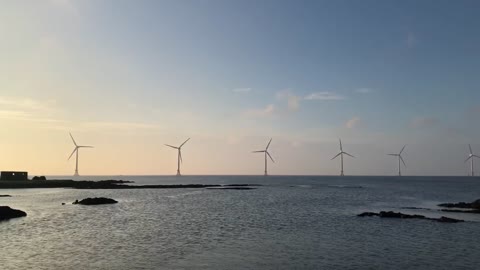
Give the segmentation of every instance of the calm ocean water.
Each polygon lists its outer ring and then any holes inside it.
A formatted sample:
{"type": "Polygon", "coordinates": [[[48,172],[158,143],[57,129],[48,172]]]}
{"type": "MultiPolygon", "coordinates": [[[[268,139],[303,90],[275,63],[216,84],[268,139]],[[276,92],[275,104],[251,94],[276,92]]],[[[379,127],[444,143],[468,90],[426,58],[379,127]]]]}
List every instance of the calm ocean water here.
{"type": "Polygon", "coordinates": [[[82,177],[86,179],[117,179],[134,180],[137,184],[210,183],[220,184],[247,183],[265,185],[255,190],[160,189],[120,190],[27,189],[21,190],[0,190],[0,194],[11,194],[12,198],[0,198],[0,204],[26,211],[29,216],[0,223],[0,269],[403,269],[480,269],[480,215],[454,214],[442,213],[446,216],[465,219],[471,222],[446,224],[422,220],[405,220],[355,217],[364,211],[392,210],[438,217],[442,215],[435,205],[441,202],[472,201],[480,198],[480,178],[453,177],[317,177],[273,176],[269,177],[241,176],[185,176],[180,178],[160,176],[138,177],[133,176],[103,177],[82,177]],[[71,205],[74,200],[94,196],[106,196],[120,201],[115,205],[93,206],[71,205]],[[399,207],[426,207],[434,210],[404,210],[399,207]]]}

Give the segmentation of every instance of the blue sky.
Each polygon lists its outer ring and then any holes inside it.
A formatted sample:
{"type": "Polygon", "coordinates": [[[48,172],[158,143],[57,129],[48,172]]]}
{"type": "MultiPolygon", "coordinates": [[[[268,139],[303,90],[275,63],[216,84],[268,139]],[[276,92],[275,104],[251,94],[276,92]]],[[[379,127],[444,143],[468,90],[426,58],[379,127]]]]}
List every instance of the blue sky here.
{"type": "Polygon", "coordinates": [[[356,174],[388,174],[395,171],[395,163],[383,155],[407,144],[407,174],[466,174],[466,166],[463,162],[469,142],[475,147],[479,136],[480,97],[478,71],[480,67],[479,2],[475,1],[141,1],[45,0],[41,1],[8,1],[2,7],[0,32],[5,42],[0,43],[1,64],[0,121],[9,130],[1,132],[3,145],[13,157],[16,147],[34,154],[28,161],[20,157],[1,160],[6,166],[47,174],[69,174],[73,164],[64,161],[71,147],[68,136],[69,130],[100,148],[85,153],[84,174],[168,174],[175,171],[175,156],[161,145],[192,137],[190,155],[184,169],[187,173],[238,174],[262,173],[261,160],[247,152],[260,147],[273,137],[278,163],[270,168],[274,174],[337,174],[338,164],[328,159],[335,155],[339,136],[352,147],[359,159],[348,161],[350,172],[356,174]],[[44,148],[55,149],[50,161],[38,161],[44,148]],[[101,166],[99,160],[115,160],[115,165],[101,166]],[[120,144],[127,154],[118,156],[120,144]],[[210,160],[203,157],[205,151],[212,155],[210,160]]]}

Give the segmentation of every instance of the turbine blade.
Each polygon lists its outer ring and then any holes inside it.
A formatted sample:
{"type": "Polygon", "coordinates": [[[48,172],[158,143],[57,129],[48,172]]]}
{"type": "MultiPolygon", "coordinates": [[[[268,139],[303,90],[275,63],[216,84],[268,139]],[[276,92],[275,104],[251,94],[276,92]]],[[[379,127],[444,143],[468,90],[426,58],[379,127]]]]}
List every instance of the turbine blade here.
{"type": "Polygon", "coordinates": [[[399,157],[404,165],[406,167],[407,167],[402,157],[402,156],[399,155],[399,157]]]}
{"type": "Polygon", "coordinates": [[[404,146],[401,150],[399,154],[400,156],[404,150],[406,146],[405,144],[404,146]]]}
{"type": "Polygon", "coordinates": [[[77,144],[74,139],[71,133],[69,133],[72,140],[75,146],[77,146],[77,144]]]}
{"type": "Polygon", "coordinates": [[[342,152],[345,154],[351,157],[355,158],[356,157],[346,152],[342,152]]]}
{"type": "Polygon", "coordinates": [[[267,151],[269,147],[273,138],[272,137],[266,147],[266,149],[267,151]]]}
{"type": "Polygon", "coordinates": [[[95,148],[92,146],[76,146],[79,148],[95,148]]]}
{"type": "Polygon", "coordinates": [[[480,158],[480,156],[474,155],[471,156],[473,157],[480,158]]]}
{"type": "Polygon", "coordinates": [[[398,154],[388,154],[386,155],[394,156],[398,156],[398,154]]]}
{"type": "Polygon", "coordinates": [[[185,142],[184,142],[178,147],[180,148],[187,143],[190,139],[189,137],[185,142]]]}
{"type": "Polygon", "coordinates": [[[472,158],[473,156],[474,155],[470,156],[464,161],[466,162],[472,158]]]}
{"type": "Polygon", "coordinates": [[[473,151],[470,144],[467,146],[469,146],[470,154],[473,154],[473,151]]]}
{"type": "Polygon", "coordinates": [[[71,160],[70,159],[73,155],[75,152],[76,150],[77,152],[78,148],[76,146],[73,151],[67,160],[71,160]]]}
{"type": "Polygon", "coordinates": [[[341,139],[339,139],[340,147],[341,152],[343,152],[343,149],[341,139]]]}
{"type": "Polygon", "coordinates": [[[179,155],[180,161],[183,165],[182,153],[181,155],[181,150],[179,150],[179,155]]]}
{"type": "Polygon", "coordinates": [[[164,145],[172,148],[177,149],[179,148],[171,145],[166,144],[164,145]]]}
{"type": "Polygon", "coordinates": [[[331,160],[335,159],[336,158],[343,153],[341,152],[339,153],[332,158],[331,160]]]}
{"type": "Polygon", "coordinates": [[[270,152],[266,152],[266,153],[272,161],[274,163],[275,163],[274,159],[273,159],[269,153],[270,152]]]}
{"type": "Polygon", "coordinates": [[[262,150],[258,151],[252,151],[252,153],[260,153],[267,152],[265,150],[262,150]]]}

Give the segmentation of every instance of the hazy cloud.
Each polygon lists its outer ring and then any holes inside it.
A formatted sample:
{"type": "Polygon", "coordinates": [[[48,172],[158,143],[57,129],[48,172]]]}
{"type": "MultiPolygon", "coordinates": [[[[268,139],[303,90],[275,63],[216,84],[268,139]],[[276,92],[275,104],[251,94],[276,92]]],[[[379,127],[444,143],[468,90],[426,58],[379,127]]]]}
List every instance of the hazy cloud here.
{"type": "Polygon", "coordinates": [[[357,116],[354,117],[346,122],[345,126],[350,129],[352,129],[358,127],[361,123],[361,118],[357,116]]]}
{"type": "Polygon", "coordinates": [[[231,90],[233,91],[231,92],[240,93],[248,93],[252,91],[252,88],[236,88],[231,90]]]}
{"type": "Polygon", "coordinates": [[[293,93],[290,89],[285,89],[287,90],[283,90],[276,93],[276,98],[282,100],[287,100],[287,107],[289,111],[296,111],[299,109],[300,105],[301,97],[298,96],[293,93]]]}
{"type": "Polygon", "coordinates": [[[43,102],[35,100],[28,98],[8,97],[4,97],[0,96],[0,108],[11,108],[29,110],[51,110],[55,104],[56,102],[53,100],[43,102]]]}
{"type": "Polygon", "coordinates": [[[158,129],[159,127],[158,125],[146,123],[134,122],[105,122],[99,121],[97,122],[86,122],[79,124],[82,126],[86,128],[91,128],[96,130],[99,129],[128,129],[126,130],[132,129],[136,130],[137,129],[158,129]]]}
{"type": "Polygon", "coordinates": [[[323,92],[318,92],[312,93],[305,97],[305,100],[343,100],[346,98],[343,96],[339,95],[332,92],[325,91],[323,92]]]}
{"type": "Polygon", "coordinates": [[[272,104],[270,104],[265,107],[266,108],[258,109],[250,109],[245,112],[244,113],[245,116],[254,117],[265,117],[273,115],[273,114],[275,111],[275,106],[272,104]]]}
{"type": "Polygon", "coordinates": [[[373,89],[369,88],[358,88],[360,89],[355,89],[354,92],[362,94],[368,94],[373,92],[373,89]]]}

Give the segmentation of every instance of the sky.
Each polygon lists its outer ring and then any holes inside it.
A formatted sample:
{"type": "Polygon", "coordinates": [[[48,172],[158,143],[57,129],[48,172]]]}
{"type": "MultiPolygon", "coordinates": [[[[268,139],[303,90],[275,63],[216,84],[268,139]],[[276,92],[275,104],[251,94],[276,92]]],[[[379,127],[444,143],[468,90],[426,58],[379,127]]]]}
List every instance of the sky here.
{"type": "Polygon", "coordinates": [[[397,171],[397,160],[385,154],[398,152],[405,145],[405,175],[467,175],[469,168],[465,161],[469,143],[480,155],[480,16],[480,2],[431,0],[417,1],[369,1],[199,0],[195,1],[117,0],[3,0],[0,17],[0,170],[26,170],[32,175],[72,175],[75,167],[74,159],[67,160],[74,146],[69,136],[70,131],[79,144],[95,146],[80,151],[80,175],[167,175],[176,173],[176,151],[163,144],[177,145],[192,137],[183,149],[182,174],[263,174],[263,155],[250,152],[263,149],[272,137],[270,152],[276,162],[269,165],[269,174],[306,175],[333,175],[339,173],[340,160],[330,160],[339,150],[338,139],[342,138],[344,149],[357,158],[345,158],[345,173],[357,175],[394,175],[397,171]]]}

